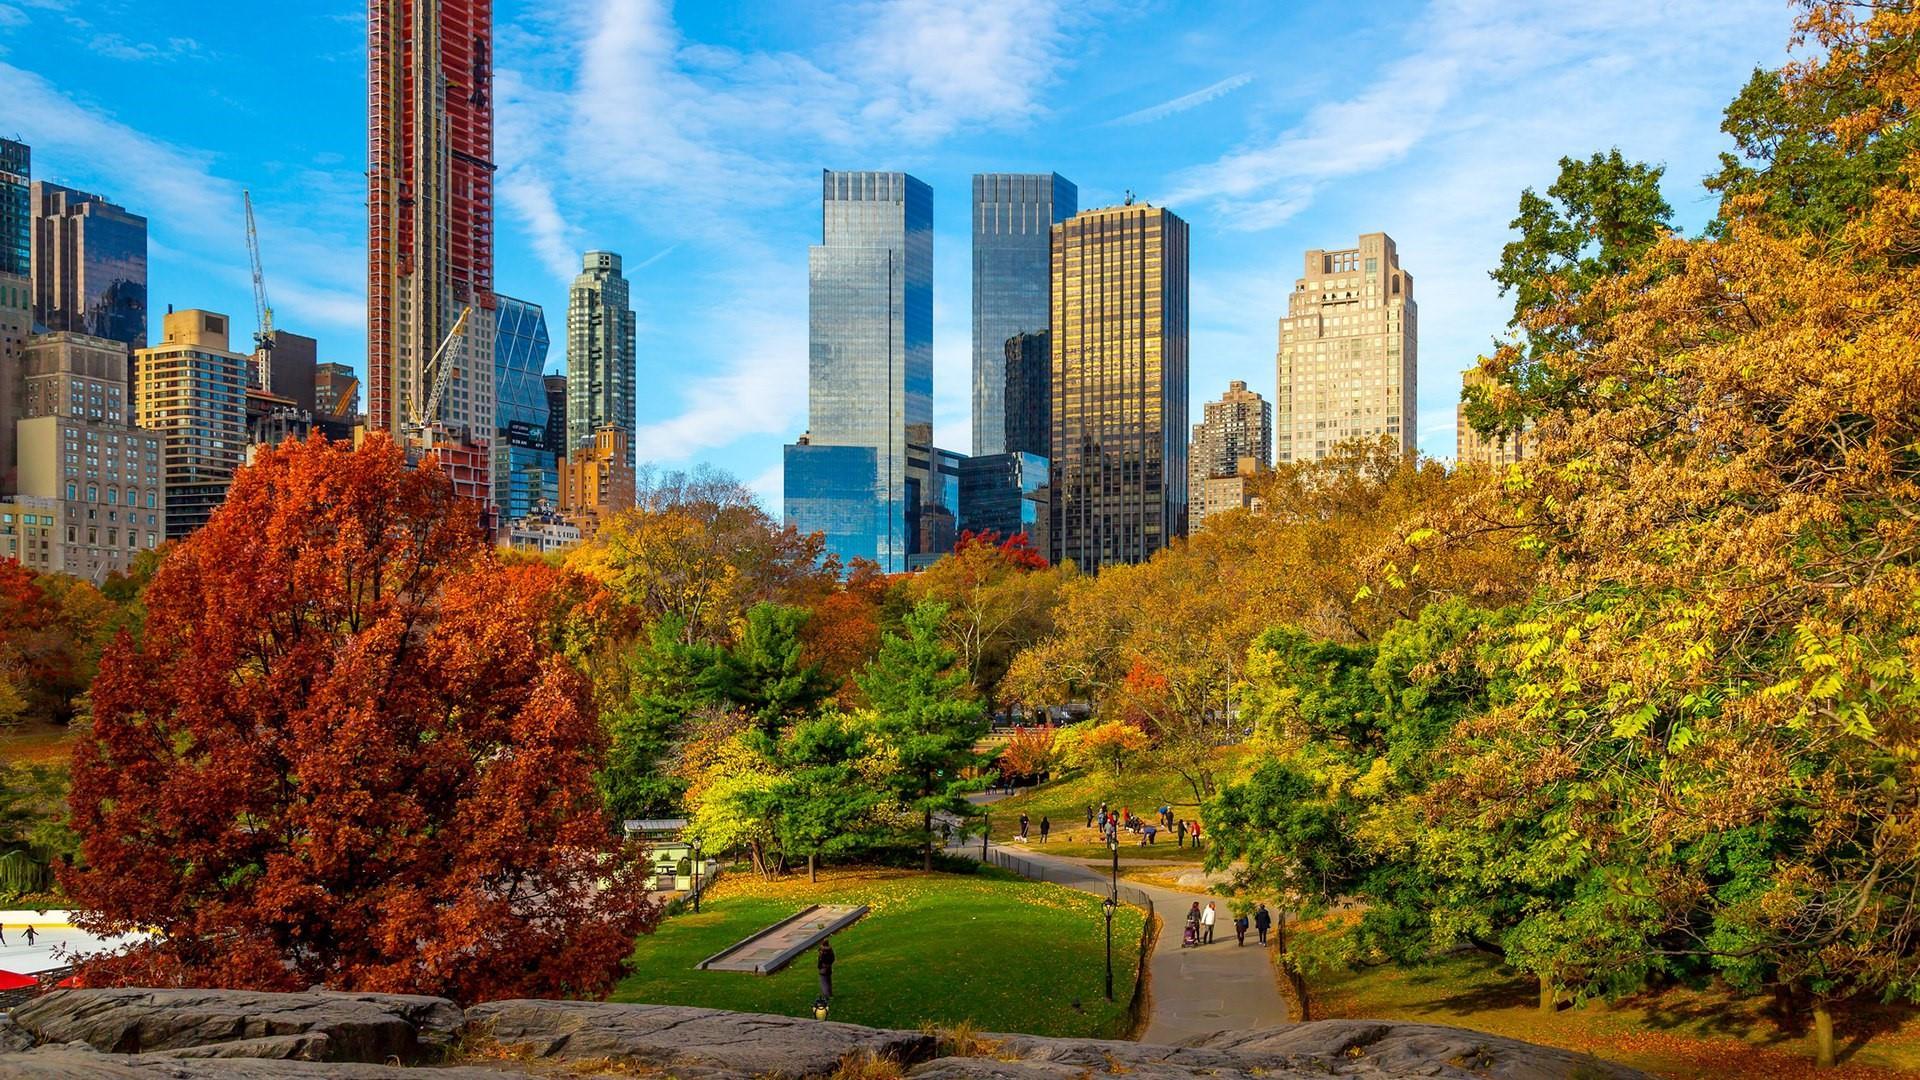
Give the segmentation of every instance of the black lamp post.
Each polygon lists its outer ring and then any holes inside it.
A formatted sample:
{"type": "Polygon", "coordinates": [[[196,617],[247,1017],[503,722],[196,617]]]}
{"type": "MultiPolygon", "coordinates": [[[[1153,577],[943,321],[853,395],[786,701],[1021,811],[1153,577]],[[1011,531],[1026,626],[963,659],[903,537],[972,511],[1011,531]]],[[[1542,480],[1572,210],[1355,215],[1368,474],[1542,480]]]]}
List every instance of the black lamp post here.
{"type": "Polygon", "coordinates": [[[988,847],[991,825],[991,819],[990,812],[983,812],[983,828],[981,844],[981,858],[984,863],[988,861],[988,847]]]}
{"type": "Polygon", "coordinates": [[[1106,963],[1105,996],[1110,1003],[1114,1001],[1113,974],[1113,947],[1112,924],[1117,905],[1114,898],[1108,897],[1102,905],[1106,929],[1106,963]]]}
{"type": "Polygon", "coordinates": [[[691,847],[692,859],[692,877],[693,909],[695,914],[699,914],[700,906],[701,850],[701,841],[697,838],[692,841],[691,847]]]}
{"type": "Polygon", "coordinates": [[[1110,893],[1113,900],[1117,903],[1117,880],[1119,844],[1117,838],[1117,833],[1110,834],[1109,843],[1112,859],[1112,869],[1110,893]]]}

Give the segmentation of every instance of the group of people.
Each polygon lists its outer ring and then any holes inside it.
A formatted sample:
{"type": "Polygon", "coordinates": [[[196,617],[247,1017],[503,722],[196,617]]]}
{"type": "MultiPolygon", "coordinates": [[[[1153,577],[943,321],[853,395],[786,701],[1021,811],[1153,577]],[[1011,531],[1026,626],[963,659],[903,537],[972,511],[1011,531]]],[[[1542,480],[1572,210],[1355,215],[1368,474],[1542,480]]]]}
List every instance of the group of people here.
{"type": "MultiPolygon", "coordinates": [[[[1183,947],[1197,947],[1212,943],[1218,914],[1216,903],[1209,901],[1204,909],[1195,900],[1187,914],[1183,947]]],[[[1244,911],[1236,915],[1233,921],[1238,945],[1244,946],[1249,926],[1257,931],[1259,945],[1266,946],[1273,918],[1264,903],[1260,903],[1250,918],[1244,911]]]]}
{"type": "Polygon", "coordinates": [[[1157,833],[1163,829],[1175,834],[1177,843],[1184,848],[1190,839],[1195,850],[1200,850],[1202,845],[1202,829],[1200,821],[1177,820],[1170,806],[1163,805],[1156,810],[1157,821],[1146,821],[1133,814],[1130,808],[1125,807],[1113,812],[1102,802],[1097,811],[1091,804],[1086,807],[1086,825],[1091,829],[1098,823],[1102,838],[1110,842],[1117,842],[1119,831],[1123,829],[1139,837],[1138,843],[1143,846],[1157,843],[1157,833]]]}

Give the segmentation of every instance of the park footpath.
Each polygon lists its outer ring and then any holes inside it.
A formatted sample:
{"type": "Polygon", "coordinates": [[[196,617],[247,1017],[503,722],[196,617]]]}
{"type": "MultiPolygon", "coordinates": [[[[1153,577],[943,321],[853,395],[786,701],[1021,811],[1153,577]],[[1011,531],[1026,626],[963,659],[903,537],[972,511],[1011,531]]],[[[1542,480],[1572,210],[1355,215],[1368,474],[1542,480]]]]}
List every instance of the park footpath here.
{"type": "MultiPolygon", "coordinates": [[[[1221,1031],[1248,1031],[1285,1025],[1291,1020],[1265,949],[1258,947],[1250,928],[1246,947],[1236,946],[1230,911],[1223,897],[1127,881],[1122,884],[1149,896],[1163,924],[1149,963],[1149,1021],[1140,1036],[1143,1042],[1166,1045],[1221,1031]],[[1203,909],[1210,900],[1220,905],[1214,943],[1196,948],[1182,948],[1185,915],[1196,900],[1203,909]]],[[[1111,886],[1110,871],[1080,859],[1051,856],[1018,844],[995,846],[1037,869],[1045,880],[1105,897],[1111,886]]],[[[966,846],[978,858],[980,848],[976,840],[966,846]]],[[[975,796],[982,803],[994,800],[975,796]]]]}

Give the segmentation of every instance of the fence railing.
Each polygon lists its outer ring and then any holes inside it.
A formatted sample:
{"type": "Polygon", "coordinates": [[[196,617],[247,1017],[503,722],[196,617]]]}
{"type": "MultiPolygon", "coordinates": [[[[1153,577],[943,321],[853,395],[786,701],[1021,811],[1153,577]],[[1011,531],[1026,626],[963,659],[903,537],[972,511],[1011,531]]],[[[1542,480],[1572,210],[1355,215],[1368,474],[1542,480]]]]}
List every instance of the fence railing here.
{"type": "MultiPolygon", "coordinates": [[[[1124,884],[1113,890],[1110,876],[1089,868],[1043,864],[1001,849],[988,847],[983,861],[1031,880],[1057,884],[1104,893],[1117,891],[1120,902],[1142,909],[1145,917],[1138,945],[1135,982],[1127,1006],[1130,1030],[1137,1032],[1144,1018],[1146,979],[1149,960],[1157,930],[1157,916],[1152,898],[1140,889],[1124,884]]],[[[979,858],[981,853],[973,851],[974,857],[979,858]]]]}

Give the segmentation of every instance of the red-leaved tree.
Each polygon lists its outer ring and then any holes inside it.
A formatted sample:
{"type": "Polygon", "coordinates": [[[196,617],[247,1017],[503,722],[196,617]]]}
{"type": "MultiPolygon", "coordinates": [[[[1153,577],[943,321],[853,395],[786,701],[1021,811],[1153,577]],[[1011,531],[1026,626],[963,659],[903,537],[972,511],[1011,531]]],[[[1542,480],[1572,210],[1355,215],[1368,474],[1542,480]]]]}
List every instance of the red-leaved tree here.
{"type": "Polygon", "coordinates": [[[237,476],[225,507],[167,557],[148,592],[145,635],[112,645],[93,691],[94,728],[75,750],[71,804],[85,864],[62,877],[87,929],[107,933],[152,929],[153,939],[121,955],[87,958],[80,973],[88,985],[178,985],[286,989],[321,984],[337,989],[442,994],[466,1001],[515,996],[595,995],[608,990],[635,938],[656,920],[629,854],[613,839],[592,779],[603,741],[584,680],[555,650],[565,579],[549,566],[499,563],[442,473],[411,470],[393,442],[376,435],[357,451],[319,439],[270,451],[237,476]]]}

